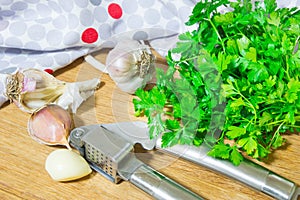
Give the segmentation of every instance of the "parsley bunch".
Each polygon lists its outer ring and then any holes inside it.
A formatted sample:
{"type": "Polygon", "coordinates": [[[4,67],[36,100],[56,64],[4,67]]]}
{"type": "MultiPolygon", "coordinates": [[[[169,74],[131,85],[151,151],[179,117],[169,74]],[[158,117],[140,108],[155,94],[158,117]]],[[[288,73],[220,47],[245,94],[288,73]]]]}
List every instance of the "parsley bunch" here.
{"type": "Polygon", "coordinates": [[[147,116],[151,139],[162,133],[162,146],[167,147],[177,144],[200,145],[204,143],[211,146],[210,156],[229,160],[237,166],[243,159],[243,154],[259,160],[267,157],[273,150],[283,145],[285,141],[282,135],[287,132],[294,133],[300,131],[300,79],[300,52],[299,48],[300,28],[300,11],[296,8],[277,8],[276,0],[268,0],[254,5],[249,1],[230,2],[226,0],[205,0],[196,4],[186,25],[197,25],[197,29],[193,31],[184,33],[179,36],[179,41],[174,49],[169,50],[167,58],[169,67],[166,72],[157,68],[157,79],[156,86],[147,91],[140,89],[135,93],[137,97],[133,101],[137,117],[143,115],[147,116]],[[231,11],[224,13],[217,12],[221,6],[230,7],[231,11]],[[179,55],[179,59],[174,58],[174,54],[179,55]]]}

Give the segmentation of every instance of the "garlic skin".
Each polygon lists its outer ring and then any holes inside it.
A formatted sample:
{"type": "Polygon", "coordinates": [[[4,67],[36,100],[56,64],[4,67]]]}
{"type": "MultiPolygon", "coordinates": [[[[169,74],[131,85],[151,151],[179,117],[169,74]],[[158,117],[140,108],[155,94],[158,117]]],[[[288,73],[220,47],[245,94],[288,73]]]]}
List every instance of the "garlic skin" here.
{"type": "Polygon", "coordinates": [[[106,59],[106,63],[107,71],[112,79],[121,90],[125,92],[133,94],[137,89],[143,87],[151,80],[153,75],[155,71],[155,58],[151,52],[150,47],[146,45],[141,44],[137,41],[133,40],[123,40],[118,42],[116,46],[109,52],[106,59]]]}
{"type": "Polygon", "coordinates": [[[100,83],[100,79],[95,79],[79,82],[69,83],[56,79],[55,77],[44,71],[36,69],[27,69],[21,72],[17,71],[16,73],[9,76],[6,81],[6,96],[13,102],[22,110],[26,112],[32,113],[36,110],[48,104],[53,103],[57,104],[66,109],[70,108],[73,113],[75,113],[77,109],[81,104],[81,103],[94,94],[94,91],[98,88],[100,83]]]}
{"type": "Polygon", "coordinates": [[[59,149],[50,153],[47,158],[45,164],[45,168],[53,180],[62,182],[75,180],[83,177],[89,175],[92,171],[89,165],[85,159],[79,155],[79,154],[67,149],[59,149]]]}
{"type": "Polygon", "coordinates": [[[100,79],[96,78],[89,80],[80,82],[68,83],[67,82],[66,87],[64,91],[61,95],[55,102],[58,105],[64,108],[65,109],[70,109],[71,113],[76,113],[77,110],[82,103],[94,94],[95,90],[99,88],[100,83],[100,79]]]}
{"type": "Polygon", "coordinates": [[[28,131],[30,136],[36,141],[42,144],[51,145],[63,145],[70,149],[71,149],[67,140],[67,138],[72,127],[72,119],[70,115],[66,110],[59,106],[54,104],[50,104],[43,107],[33,113],[30,118],[28,122],[28,131]]]}

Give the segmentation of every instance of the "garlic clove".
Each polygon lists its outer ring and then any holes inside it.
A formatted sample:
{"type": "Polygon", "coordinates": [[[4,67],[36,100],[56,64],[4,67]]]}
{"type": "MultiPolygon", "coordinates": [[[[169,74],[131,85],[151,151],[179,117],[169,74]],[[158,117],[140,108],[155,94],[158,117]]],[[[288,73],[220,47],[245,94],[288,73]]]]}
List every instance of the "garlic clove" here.
{"type": "Polygon", "coordinates": [[[66,83],[57,79],[53,76],[44,71],[36,69],[27,69],[21,72],[18,72],[9,76],[6,81],[7,82],[6,95],[9,99],[15,103],[21,110],[31,113],[40,108],[42,103],[44,105],[51,103],[54,103],[64,92],[66,85],[66,83]]]}
{"type": "Polygon", "coordinates": [[[26,70],[10,75],[6,78],[6,96],[13,102],[22,110],[26,112],[31,113],[45,105],[52,103],[59,105],[66,109],[71,108],[72,112],[75,113],[77,109],[81,104],[81,103],[94,94],[94,91],[98,89],[100,83],[100,79],[95,79],[78,82],[71,83],[60,81],[50,74],[44,71],[36,69],[26,69],[26,70]]]}
{"type": "Polygon", "coordinates": [[[40,143],[48,145],[63,145],[71,149],[66,139],[71,129],[72,125],[72,119],[68,111],[59,106],[55,104],[49,104],[34,112],[31,116],[28,122],[28,131],[30,136],[35,140],[40,143]]]}
{"type": "Polygon", "coordinates": [[[144,79],[143,79],[139,77],[135,77],[130,80],[132,81],[126,82],[120,82],[116,83],[117,86],[122,89],[122,91],[126,92],[130,94],[133,94],[136,90],[142,86],[146,85],[144,83],[144,79]]]}
{"type": "Polygon", "coordinates": [[[59,85],[63,85],[66,83],[64,82],[59,80],[55,78],[55,77],[48,73],[42,70],[36,69],[27,69],[22,72],[22,73],[26,78],[30,80],[34,80],[36,83],[36,87],[37,89],[42,88],[46,88],[50,86],[51,87],[59,85]]]}
{"type": "Polygon", "coordinates": [[[92,172],[92,171],[90,167],[84,158],[79,155],[79,154],[67,149],[59,149],[50,153],[47,158],[45,164],[45,168],[53,180],[58,181],[62,181],[60,182],[75,180],[83,177],[86,176],[92,172]]]}
{"type": "Polygon", "coordinates": [[[149,46],[142,44],[135,40],[122,40],[107,54],[106,61],[107,71],[112,79],[121,90],[128,93],[134,93],[136,89],[144,87],[149,81],[153,78],[155,70],[155,56],[153,55],[149,46]]]}

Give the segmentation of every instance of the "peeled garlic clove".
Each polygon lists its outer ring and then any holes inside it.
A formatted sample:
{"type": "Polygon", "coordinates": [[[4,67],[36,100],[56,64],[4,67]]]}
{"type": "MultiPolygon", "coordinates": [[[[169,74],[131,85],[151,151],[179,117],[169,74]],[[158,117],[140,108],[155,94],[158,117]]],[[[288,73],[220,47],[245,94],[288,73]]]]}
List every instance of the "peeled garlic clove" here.
{"type": "Polygon", "coordinates": [[[45,164],[45,168],[53,180],[58,181],[69,181],[78,179],[83,177],[86,176],[92,172],[92,171],[85,159],[78,154],[70,150],[66,149],[59,149],[50,153],[47,158],[45,164]]]}
{"type": "Polygon", "coordinates": [[[55,104],[51,104],[45,106],[38,110],[33,113],[30,118],[28,124],[28,129],[29,133],[32,138],[40,143],[50,145],[65,145],[70,149],[69,145],[66,139],[71,129],[72,123],[72,119],[68,111],[59,106],[55,104]]]}

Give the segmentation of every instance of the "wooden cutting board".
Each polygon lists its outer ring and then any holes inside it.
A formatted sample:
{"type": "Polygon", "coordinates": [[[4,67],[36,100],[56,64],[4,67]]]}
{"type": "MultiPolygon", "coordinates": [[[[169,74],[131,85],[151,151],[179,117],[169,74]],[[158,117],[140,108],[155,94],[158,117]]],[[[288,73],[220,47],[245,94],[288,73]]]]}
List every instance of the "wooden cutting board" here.
{"type": "MultiPolygon", "coordinates": [[[[144,200],[152,198],[129,183],[124,181],[118,184],[114,184],[95,172],[89,176],[76,181],[62,183],[53,181],[44,168],[45,161],[49,153],[61,147],[46,146],[38,143],[31,139],[27,131],[27,122],[30,116],[29,114],[23,112],[13,104],[6,103],[0,110],[0,132],[1,136],[0,145],[0,199],[5,200],[23,199],[40,200],[70,199],[75,200],[88,199],[107,200],[117,199],[144,200]]],[[[143,160],[162,173],[178,182],[206,199],[215,200],[267,200],[272,198],[260,192],[254,190],[236,181],[199,166],[192,163],[157,152],[144,152],[143,160]]],[[[101,87],[95,94],[82,105],[73,117],[75,126],[99,123],[108,123],[138,120],[133,116],[134,111],[131,101],[133,96],[120,91],[115,85],[108,75],[100,72],[92,67],[82,59],[78,59],[71,65],[57,71],[54,74],[58,79],[69,82],[85,80],[96,77],[100,77],[102,82],[101,87]]],[[[300,185],[300,136],[296,135],[289,135],[285,137],[288,141],[286,146],[277,150],[267,163],[259,163],[273,171],[300,185]]],[[[104,61],[107,51],[103,50],[96,55],[97,59],[104,61]]]]}

